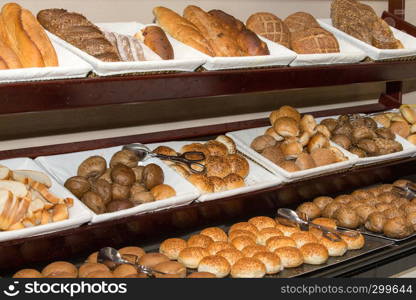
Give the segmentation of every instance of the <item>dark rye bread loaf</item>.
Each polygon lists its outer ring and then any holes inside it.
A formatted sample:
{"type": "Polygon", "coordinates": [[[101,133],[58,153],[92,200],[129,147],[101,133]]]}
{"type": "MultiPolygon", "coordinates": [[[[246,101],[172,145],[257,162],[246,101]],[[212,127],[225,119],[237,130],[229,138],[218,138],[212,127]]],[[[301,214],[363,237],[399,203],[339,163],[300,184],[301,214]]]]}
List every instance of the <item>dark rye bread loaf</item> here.
{"type": "Polygon", "coordinates": [[[62,39],[89,54],[103,61],[110,62],[117,62],[121,60],[118,52],[114,45],[109,41],[106,38],[100,29],[92,23],[86,18],[80,14],[66,11],[65,9],[47,9],[39,12],[37,18],[41,25],[48,30],[62,39]]]}

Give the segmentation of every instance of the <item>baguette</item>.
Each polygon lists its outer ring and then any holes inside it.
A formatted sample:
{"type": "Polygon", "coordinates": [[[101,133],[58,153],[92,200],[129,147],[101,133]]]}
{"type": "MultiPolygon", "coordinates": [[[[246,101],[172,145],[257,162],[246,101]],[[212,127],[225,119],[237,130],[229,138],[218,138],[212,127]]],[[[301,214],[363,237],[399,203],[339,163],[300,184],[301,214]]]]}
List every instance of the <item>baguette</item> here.
{"type": "Polygon", "coordinates": [[[9,47],[0,39],[0,69],[11,69],[22,68],[22,65],[18,57],[13,50],[9,47]]]}
{"type": "Polygon", "coordinates": [[[32,39],[25,30],[23,26],[21,17],[22,9],[18,4],[10,3],[3,6],[1,16],[2,17],[6,36],[6,43],[16,54],[21,62],[23,67],[44,67],[45,65],[41,52],[32,39]]]}
{"type": "Polygon", "coordinates": [[[135,34],[135,38],[140,40],[163,59],[165,60],[169,60],[174,58],[174,52],[171,44],[164,31],[160,27],[156,26],[147,26],[147,27],[135,34]]]}
{"type": "Polygon", "coordinates": [[[244,23],[232,16],[221,10],[210,10],[208,13],[218,21],[224,29],[225,28],[229,33],[229,34],[236,38],[240,32],[246,29],[244,23]]]}
{"type": "Polygon", "coordinates": [[[156,7],[152,10],[158,24],[163,30],[179,41],[192,47],[199,51],[204,53],[210,56],[215,56],[214,52],[212,48],[206,39],[196,27],[190,22],[173,11],[167,8],[163,7],[156,7]]]}
{"type": "Polygon", "coordinates": [[[246,29],[243,29],[237,36],[237,42],[240,47],[246,54],[250,56],[254,56],[269,55],[270,53],[267,44],[262,41],[255,33],[250,30],[246,29]]]}
{"type": "Polygon", "coordinates": [[[183,14],[184,18],[190,22],[195,25],[195,26],[208,41],[210,45],[214,52],[215,56],[226,57],[231,57],[244,56],[244,52],[240,48],[234,39],[229,35],[225,29],[221,27],[220,23],[217,22],[215,18],[200,8],[196,6],[191,5],[186,7],[183,14]]]}

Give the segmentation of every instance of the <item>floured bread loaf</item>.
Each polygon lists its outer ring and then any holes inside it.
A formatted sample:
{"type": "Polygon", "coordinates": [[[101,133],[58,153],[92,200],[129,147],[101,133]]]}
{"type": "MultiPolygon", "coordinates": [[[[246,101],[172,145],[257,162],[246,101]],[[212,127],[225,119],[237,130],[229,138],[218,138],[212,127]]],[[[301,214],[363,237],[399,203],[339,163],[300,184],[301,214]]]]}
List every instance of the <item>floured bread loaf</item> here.
{"type": "Polygon", "coordinates": [[[331,33],[327,31],[322,28],[311,28],[304,31],[293,33],[291,35],[291,49],[300,54],[312,54],[331,53],[335,53],[340,52],[339,45],[337,39],[331,33]]]}
{"type": "Polygon", "coordinates": [[[333,26],[342,31],[368,44],[381,49],[399,49],[404,47],[401,42],[395,38],[393,33],[388,25],[385,21],[378,17],[374,10],[369,6],[361,3],[355,0],[333,0],[331,7],[331,17],[333,26]]]}
{"type": "Polygon", "coordinates": [[[260,35],[270,40],[278,43],[288,48],[290,47],[290,33],[288,28],[283,21],[273,14],[264,12],[254,14],[249,17],[246,23],[247,28],[260,35]]]}
{"type": "Polygon", "coordinates": [[[311,14],[304,12],[297,12],[288,16],[284,21],[284,22],[288,28],[291,33],[304,31],[311,28],[319,28],[320,26],[318,22],[316,20],[311,14]]]}

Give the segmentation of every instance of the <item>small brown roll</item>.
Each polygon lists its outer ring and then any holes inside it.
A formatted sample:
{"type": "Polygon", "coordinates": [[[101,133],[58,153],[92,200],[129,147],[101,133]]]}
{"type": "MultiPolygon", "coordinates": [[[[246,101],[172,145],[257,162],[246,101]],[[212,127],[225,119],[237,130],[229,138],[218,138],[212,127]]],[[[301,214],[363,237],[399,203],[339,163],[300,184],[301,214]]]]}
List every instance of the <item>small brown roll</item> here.
{"type": "Polygon", "coordinates": [[[337,225],[339,226],[348,228],[353,229],[357,228],[360,224],[360,219],[358,215],[357,215],[355,211],[347,208],[342,207],[335,211],[334,216],[334,217],[337,221],[337,225]]]}
{"type": "Polygon", "coordinates": [[[187,247],[198,247],[207,248],[210,244],[214,242],[212,238],[208,236],[200,234],[197,234],[190,237],[187,242],[187,247]]]}
{"type": "Polygon", "coordinates": [[[328,137],[327,137],[321,133],[320,134],[319,132],[314,135],[311,138],[307,146],[308,152],[311,153],[315,150],[322,148],[328,148],[330,145],[328,137]]]}
{"type": "Polygon", "coordinates": [[[303,147],[301,143],[296,140],[291,139],[287,139],[282,143],[280,147],[284,156],[285,156],[285,159],[297,159],[297,157],[303,153],[303,147]]]}
{"type": "Polygon", "coordinates": [[[269,135],[263,135],[255,138],[251,143],[250,147],[256,151],[259,152],[261,152],[267,148],[273,146],[275,146],[277,142],[274,138],[269,135]]]}
{"type": "Polygon", "coordinates": [[[327,165],[332,164],[336,162],[336,157],[334,153],[330,150],[325,148],[319,148],[317,149],[312,151],[311,154],[312,157],[317,167],[327,165]]]}
{"type": "Polygon", "coordinates": [[[347,249],[350,250],[354,250],[361,249],[365,244],[365,239],[363,235],[362,234],[358,234],[358,236],[354,237],[349,236],[344,234],[341,234],[340,236],[347,244],[347,249]]]}
{"type": "Polygon", "coordinates": [[[113,274],[115,278],[124,278],[127,276],[137,275],[138,273],[135,267],[131,265],[125,264],[120,265],[114,269],[113,274]]]}
{"type": "Polygon", "coordinates": [[[174,51],[172,46],[168,38],[165,33],[160,27],[156,26],[148,26],[141,30],[141,34],[139,33],[136,34],[135,37],[141,39],[140,34],[143,38],[143,43],[151,49],[163,59],[166,60],[170,60],[174,58],[174,51]]]}
{"type": "Polygon", "coordinates": [[[299,122],[292,118],[288,117],[281,117],[274,122],[273,127],[274,129],[280,136],[285,137],[294,137],[298,136],[300,132],[299,126],[299,122]]]}
{"type": "Polygon", "coordinates": [[[306,153],[299,154],[296,160],[295,163],[301,170],[312,169],[310,168],[315,168],[316,166],[315,162],[310,154],[306,153]]]}
{"type": "Polygon", "coordinates": [[[249,164],[246,158],[239,154],[230,154],[226,156],[226,160],[227,160],[231,168],[231,173],[234,173],[242,177],[242,178],[246,178],[248,176],[249,172],[249,164]]]}
{"type": "Polygon", "coordinates": [[[384,225],[386,221],[386,218],[382,212],[374,212],[369,215],[365,224],[365,228],[371,231],[376,232],[382,232],[383,230],[384,225]]]}
{"type": "Polygon", "coordinates": [[[135,256],[136,259],[140,259],[144,254],[146,254],[144,250],[142,248],[133,246],[128,246],[130,247],[126,247],[119,249],[119,253],[123,256],[124,255],[128,255],[135,256]]]}
{"type": "Polygon", "coordinates": [[[153,153],[169,156],[177,156],[177,152],[173,149],[167,146],[159,146],[153,150],[153,153]]]}
{"type": "Polygon", "coordinates": [[[301,170],[294,161],[287,160],[278,164],[281,168],[289,172],[294,172],[301,171],[301,170]]]}
{"type": "Polygon", "coordinates": [[[156,201],[162,200],[174,197],[176,196],[176,192],[175,189],[170,186],[166,184],[161,184],[152,188],[150,191],[156,201]]]}
{"type": "Polygon", "coordinates": [[[223,156],[211,156],[207,158],[205,166],[206,166],[207,171],[207,175],[208,177],[213,176],[223,178],[230,174],[231,173],[231,169],[230,165],[223,156]]]}
{"type": "Polygon", "coordinates": [[[222,157],[227,155],[228,154],[228,150],[226,146],[222,143],[218,141],[214,140],[211,140],[207,142],[206,141],[205,146],[208,150],[210,154],[210,156],[220,156],[222,157]]]}
{"type": "Polygon", "coordinates": [[[304,261],[303,256],[301,251],[295,247],[280,247],[282,248],[278,248],[273,252],[280,257],[281,263],[284,268],[294,268],[299,266],[303,264],[304,261]]]}
{"type": "Polygon", "coordinates": [[[175,260],[177,259],[180,252],[187,247],[187,243],[185,240],[178,238],[169,238],[171,239],[167,239],[162,242],[159,248],[159,252],[165,255],[170,259],[175,260]]]}
{"type": "Polygon", "coordinates": [[[383,227],[383,232],[387,237],[396,238],[404,238],[412,234],[413,232],[413,226],[407,222],[406,218],[402,217],[393,217],[395,218],[388,219],[385,223],[383,227]]]}
{"type": "Polygon", "coordinates": [[[215,242],[227,242],[228,238],[226,233],[221,228],[217,227],[208,227],[210,228],[206,228],[199,233],[202,235],[204,235],[209,237],[215,242]]]}
{"type": "Polygon", "coordinates": [[[148,253],[144,255],[139,259],[139,264],[147,267],[152,268],[158,264],[164,262],[169,261],[169,259],[166,255],[159,253],[148,253]]]}
{"type": "Polygon", "coordinates": [[[318,206],[321,211],[324,210],[327,205],[333,201],[333,198],[329,197],[321,196],[322,197],[318,197],[313,200],[313,203],[318,206]]]}
{"type": "Polygon", "coordinates": [[[246,186],[244,179],[244,178],[236,174],[232,173],[223,178],[224,182],[225,183],[228,190],[230,190],[243,187],[246,186]]]}
{"type": "Polygon", "coordinates": [[[187,177],[187,180],[197,187],[198,190],[203,194],[209,193],[213,193],[214,191],[214,186],[206,176],[201,174],[192,174],[187,177]]]}
{"type": "Polygon", "coordinates": [[[214,176],[210,176],[212,177],[208,177],[209,182],[213,185],[215,193],[220,192],[226,191],[227,190],[227,186],[225,182],[222,178],[214,176]]]}
{"type": "Polygon", "coordinates": [[[80,266],[78,273],[78,277],[81,278],[88,278],[89,273],[95,272],[98,271],[110,271],[108,267],[106,265],[99,263],[89,263],[87,262],[80,266]]]}
{"type": "Polygon", "coordinates": [[[296,212],[305,214],[307,217],[307,218],[312,220],[313,219],[320,217],[321,213],[321,209],[315,204],[312,202],[305,202],[303,203],[297,207],[296,212]]]}
{"type": "Polygon", "coordinates": [[[320,243],[327,248],[330,257],[331,256],[343,256],[347,250],[348,248],[348,246],[346,242],[342,240],[340,241],[332,241],[327,238],[323,237],[320,239],[320,243]]]}

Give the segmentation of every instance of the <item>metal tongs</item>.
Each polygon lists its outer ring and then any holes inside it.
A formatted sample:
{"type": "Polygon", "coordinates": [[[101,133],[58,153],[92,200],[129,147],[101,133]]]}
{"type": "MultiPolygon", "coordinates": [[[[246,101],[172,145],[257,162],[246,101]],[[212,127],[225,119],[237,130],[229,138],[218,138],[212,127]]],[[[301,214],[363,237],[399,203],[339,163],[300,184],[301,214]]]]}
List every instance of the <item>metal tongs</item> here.
{"type": "Polygon", "coordinates": [[[98,252],[97,261],[106,265],[110,268],[114,268],[114,267],[122,264],[126,264],[131,265],[137,269],[141,273],[143,273],[152,278],[155,278],[155,274],[167,274],[162,272],[156,271],[148,267],[136,263],[137,258],[136,256],[133,263],[128,260],[124,259],[120,253],[115,249],[111,247],[104,247],[98,252]]]}
{"type": "Polygon", "coordinates": [[[416,198],[416,185],[413,183],[408,182],[404,187],[397,186],[393,186],[392,192],[396,194],[401,197],[411,200],[414,198],[416,198]]]}
{"type": "Polygon", "coordinates": [[[195,151],[184,152],[184,153],[178,156],[171,156],[160,154],[155,153],[151,151],[148,147],[143,144],[139,143],[135,143],[133,144],[129,144],[122,147],[123,150],[129,150],[135,153],[141,162],[148,157],[154,157],[175,162],[186,164],[188,166],[192,173],[200,174],[205,173],[206,167],[202,164],[200,162],[204,161],[206,158],[204,153],[195,151]]]}
{"type": "Polygon", "coordinates": [[[296,226],[296,224],[303,226],[313,227],[318,229],[322,231],[324,237],[334,242],[338,242],[342,240],[339,234],[355,237],[359,235],[359,232],[351,230],[338,230],[315,224],[309,221],[306,215],[299,216],[298,213],[293,210],[286,208],[280,208],[277,212],[277,219],[282,225],[291,226],[296,226]]]}

